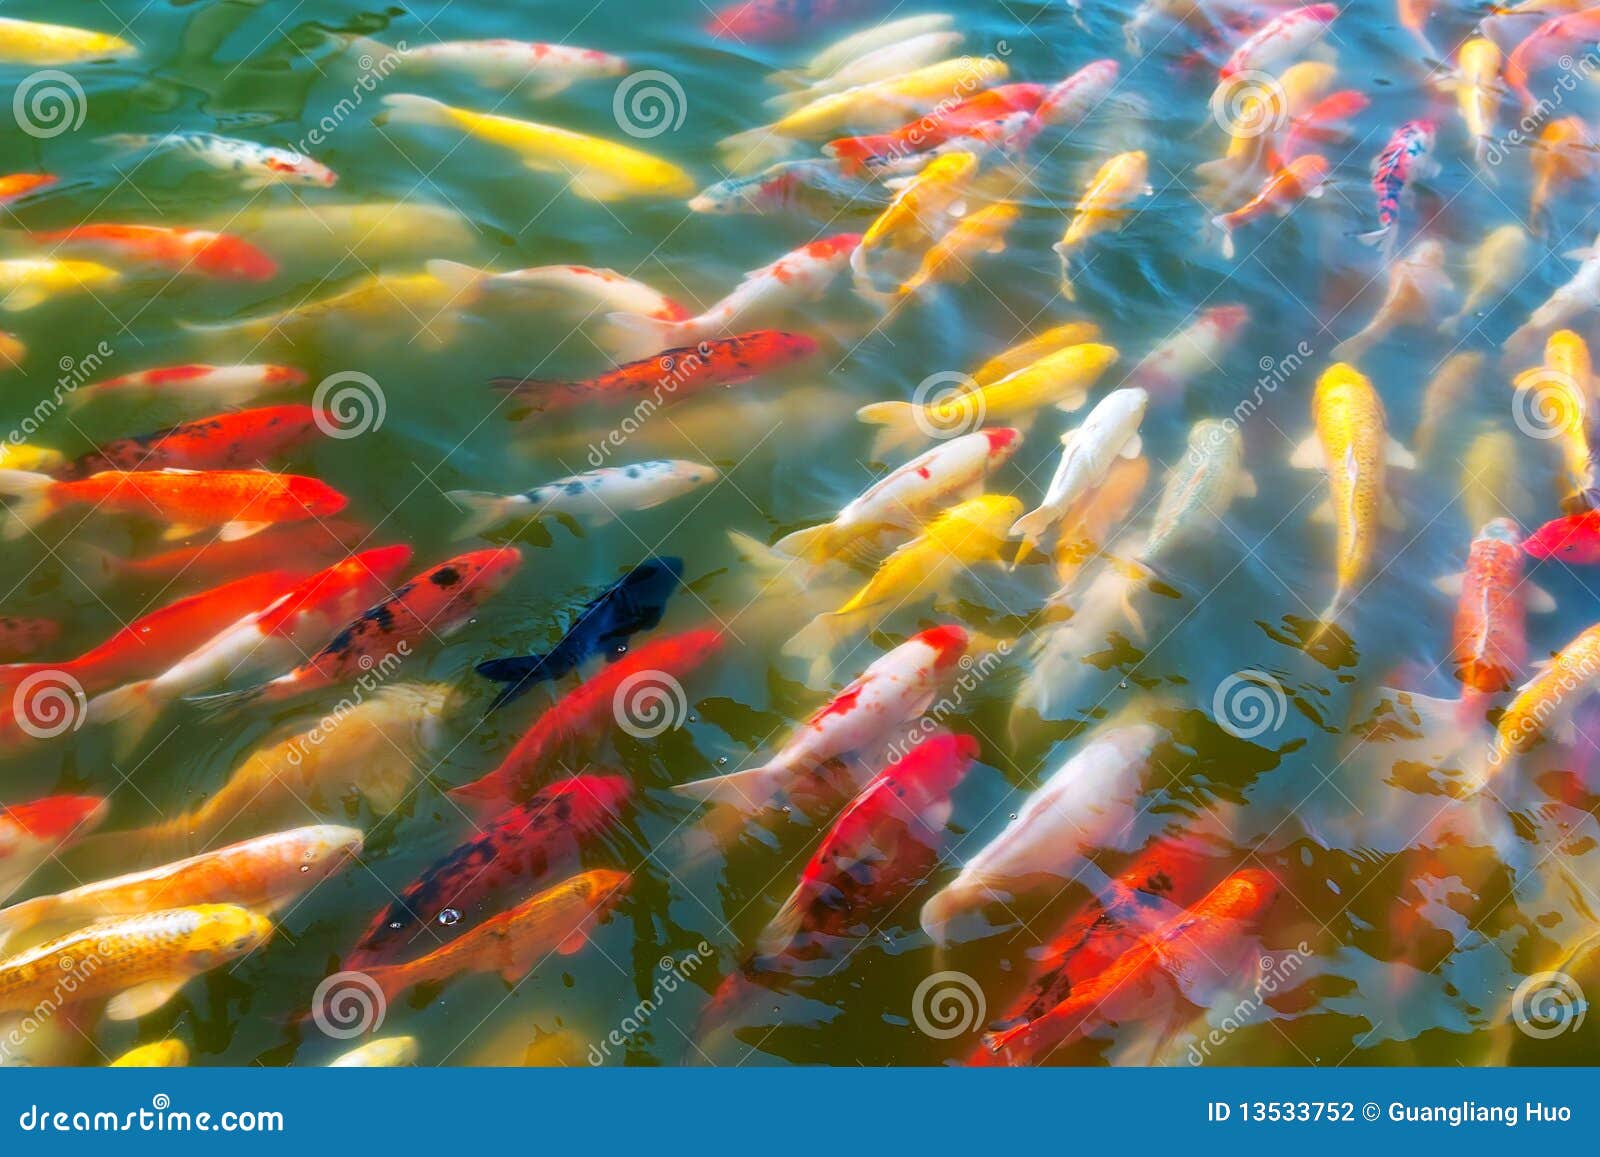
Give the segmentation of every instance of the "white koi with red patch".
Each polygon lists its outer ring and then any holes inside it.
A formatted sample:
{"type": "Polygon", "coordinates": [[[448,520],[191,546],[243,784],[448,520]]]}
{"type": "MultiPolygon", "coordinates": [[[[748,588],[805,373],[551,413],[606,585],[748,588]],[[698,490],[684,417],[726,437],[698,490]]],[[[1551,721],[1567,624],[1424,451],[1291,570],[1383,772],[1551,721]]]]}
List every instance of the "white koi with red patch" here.
{"type": "Polygon", "coordinates": [[[561,44],[496,38],[436,42],[422,45],[393,47],[360,38],[351,47],[382,62],[393,56],[401,67],[452,70],[468,73],[483,83],[501,87],[514,85],[536,97],[555,95],[580,80],[623,76],[628,70],[627,62],[619,56],[599,51],[561,44]]]}
{"type": "Polygon", "coordinates": [[[203,399],[209,404],[223,404],[250,401],[267,390],[292,388],[307,383],[308,377],[305,372],[295,368],[271,364],[220,366],[205,364],[187,364],[140,371],[80,387],[66,396],[69,408],[106,393],[122,396],[171,392],[203,399]]]}
{"type": "MultiPolygon", "coordinates": [[[[933,701],[944,678],[966,651],[969,636],[960,626],[946,625],[924,630],[870,664],[865,671],[795,731],[770,761],[757,767],[678,786],[674,790],[698,800],[730,805],[747,812],[762,810],[796,786],[803,786],[827,764],[852,756],[875,757],[879,748],[895,739],[898,731],[919,717],[933,701]]],[[[856,778],[856,789],[864,784],[875,768],[867,765],[856,778]]]]}
{"type": "Polygon", "coordinates": [[[1320,3],[1293,9],[1273,17],[1238,46],[1220,70],[1219,79],[1224,81],[1244,71],[1269,71],[1303,51],[1319,39],[1338,14],[1337,5],[1320,3]]]}

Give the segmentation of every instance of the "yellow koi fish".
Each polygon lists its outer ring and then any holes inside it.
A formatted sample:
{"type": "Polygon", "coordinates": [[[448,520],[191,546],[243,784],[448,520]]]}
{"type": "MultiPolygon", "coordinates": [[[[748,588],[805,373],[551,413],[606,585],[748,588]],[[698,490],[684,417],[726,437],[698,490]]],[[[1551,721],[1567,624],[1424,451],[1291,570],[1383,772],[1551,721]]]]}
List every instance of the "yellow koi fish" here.
{"type": "Polygon", "coordinates": [[[720,142],[718,148],[731,171],[738,175],[782,159],[796,141],[838,135],[847,131],[885,130],[897,127],[946,101],[957,101],[1007,79],[1010,70],[1005,62],[989,57],[962,57],[943,60],[904,73],[821,96],[784,115],[776,122],[732,135],[720,142]]]}
{"type": "Polygon", "coordinates": [[[328,1063],[328,1067],[408,1067],[415,1064],[421,1053],[420,1043],[415,1037],[407,1035],[383,1038],[366,1043],[344,1053],[328,1063]]]}
{"type": "Polygon", "coordinates": [[[46,258],[13,258],[0,261],[0,309],[13,312],[30,310],[55,297],[75,292],[85,292],[116,287],[123,278],[119,272],[95,262],[46,258]]]}
{"type": "Polygon", "coordinates": [[[1588,437],[1588,423],[1597,401],[1592,361],[1585,340],[1572,330],[1562,329],[1550,335],[1546,342],[1542,364],[1518,373],[1511,381],[1517,393],[1516,404],[1520,427],[1538,437],[1555,438],[1561,451],[1568,486],[1572,493],[1580,497],[1595,487],[1592,452],[1588,437]]]}
{"type": "Polygon", "coordinates": [[[1499,74],[1504,55],[1494,41],[1482,36],[1472,38],[1463,43],[1458,51],[1455,70],[1440,81],[1440,87],[1446,92],[1454,92],[1461,117],[1474,143],[1476,161],[1482,165],[1495,132],[1495,123],[1502,87],[1499,74]]]}
{"type": "Polygon", "coordinates": [[[917,174],[906,180],[891,203],[871,224],[849,257],[857,288],[869,296],[875,294],[868,262],[871,256],[885,249],[903,249],[925,238],[937,237],[943,230],[945,219],[961,215],[963,198],[978,169],[978,158],[970,152],[952,152],[938,157],[917,174]]]}
{"type": "Polygon", "coordinates": [[[190,1049],[182,1039],[170,1038],[134,1048],[109,1062],[108,1067],[143,1067],[148,1068],[189,1066],[190,1049]]]}
{"type": "Polygon", "coordinates": [[[1101,165],[1089,183],[1061,239],[1053,248],[1061,260],[1061,290],[1068,300],[1075,300],[1075,295],[1070,276],[1070,261],[1074,253],[1088,240],[1099,233],[1120,229],[1126,205],[1139,195],[1150,195],[1153,191],[1148,182],[1148,159],[1145,152],[1135,150],[1114,156],[1101,165]]]}
{"type": "Polygon", "coordinates": [[[1531,507],[1531,502],[1519,479],[1516,439],[1506,430],[1490,428],[1479,432],[1469,444],[1463,457],[1459,487],[1467,524],[1474,527],[1483,526],[1495,518],[1510,517],[1521,522],[1531,507]]]}
{"type": "Polygon", "coordinates": [[[1468,260],[1471,279],[1468,291],[1457,313],[1440,324],[1441,332],[1451,334],[1457,332],[1466,319],[1491,304],[1520,279],[1525,268],[1529,238],[1519,224],[1507,224],[1492,230],[1473,251],[1468,260]]]}
{"type": "Polygon", "coordinates": [[[269,915],[344,867],[362,849],[363,837],[358,829],[320,824],[259,837],[155,868],[82,885],[60,894],[36,897],[0,911],[0,949],[20,934],[43,925],[82,924],[98,919],[204,904],[234,904],[269,915]]]}
{"type": "Polygon", "coordinates": [[[1537,227],[1544,217],[1551,195],[1558,185],[1583,179],[1592,174],[1595,168],[1596,146],[1582,118],[1569,115],[1546,124],[1532,144],[1530,163],[1534,178],[1530,199],[1529,219],[1537,227]]]}
{"type": "Polygon", "coordinates": [[[73,27],[0,17],[0,63],[33,66],[55,66],[129,56],[136,53],[136,46],[117,36],[73,27]]]}
{"type": "Polygon", "coordinates": [[[65,456],[56,450],[25,443],[12,444],[8,442],[0,442],[0,469],[10,469],[44,473],[50,473],[66,463],[65,456]]]}
{"type": "Polygon", "coordinates": [[[384,97],[388,122],[455,127],[469,135],[517,153],[531,171],[567,176],[572,192],[592,201],[607,202],[633,197],[688,197],[697,190],[691,176],[679,167],[635,148],[550,125],[452,107],[436,100],[412,94],[392,94],[384,97]]]}
{"type": "Polygon", "coordinates": [[[1331,602],[1320,617],[1320,627],[1310,641],[1314,641],[1332,624],[1369,572],[1374,555],[1379,524],[1399,526],[1401,516],[1386,494],[1385,465],[1414,470],[1416,463],[1411,453],[1388,435],[1383,405],[1371,382],[1351,365],[1335,362],[1318,379],[1312,406],[1315,433],[1294,450],[1289,465],[1301,469],[1324,469],[1330,477],[1330,500],[1314,518],[1330,513],[1336,528],[1337,587],[1331,602]]]}
{"type": "Polygon", "coordinates": [[[75,1003],[111,997],[104,1012],[111,1020],[131,1020],[150,1014],[168,1003],[187,982],[210,970],[243,957],[268,940],[273,929],[268,919],[236,905],[220,904],[171,909],[99,921],[0,961],[0,1013],[32,1010],[45,1000],[61,1001],[65,983],[62,960],[97,962],[92,970],[80,968],[70,999],[75,1003]]]}
{"type": "Polygon", "coordinates": [[[1083,407],[1091,387],[1119,358],[1115,347],[1098,343],[1083,343],[1053,352],[992,383],[974,389],[959,387],[924,403],[893,401],[868,404],[858,409],[857,416],[863,422],[884,427],[873,444],[872,454],[880,459],[888,451],[954,431],[973,429],[986,423],[1005,422],[1018,425],[1040,407],[1051,406],[1070,412],[1083,407]]]}
{"type": "Polygon", "coordinates": [[[367,326],[410,326],[416,329],[416,340],[431,348],[442,348],[454,338],[463,310],[475,300],[477,288],[466,276],[465,269],[444,261],[430,262],[431,271],[407,274],[379,273],[362,276],[352,285],[315,301],[301,302],[275,313],[220,323],[184,325],[191,332],[245,337],[259,341],[279,331],[295,336],[307,331],[315,332],[330,322],[367,326]]]}
{"type": "Polygon", "coordinates": [[[997,203],[978,209],[958,222],[925,253],[917,271],[899,287],[899,296],[906,297],[932,282],[964,283],[972,276],[971,261],[981,254],[997,254],[1005,251],[1005,235],[1020,216],[1020,209],[1013,204],[997,203]]]}
{"type": "Polygon", "coordinates": [[[971,376],[976,386],[985,386],[1001,379],[1049,354],[1071,346],[1096,341],[1100,336],[1100,327],[1093,322],[1069,322],[1054,327],[1014,345],[980,365],[971,376]]]}
{"type": "Polygon", "coordinates": [[[998,559],[1013,523],[1023,512],[1023,502],[1011,496],[984,495],[960,503],[942,513],[917,537],[890,554],[864,586],[835,611],[817,616],[782,648],[785,654],[811,659],[810,680],[817,683],[831,671],[830,657],[835,646],[861,629],[869,628],[903,605],[943,591],[955,574],[976,563],[998,559]]]}
{"type": "Polygon", "coordinates": [[[1553,737],[1565,743],[1576,738],[1571,716],[1576,707],[1591,695],[1600,681],[1600,623],[1586,629],[1559,651],[1548,664],[1519,689],[1499,720],[1489,760],[1491,772],[1508,759],[1531,750],[1545,739],[1553,737]]]}

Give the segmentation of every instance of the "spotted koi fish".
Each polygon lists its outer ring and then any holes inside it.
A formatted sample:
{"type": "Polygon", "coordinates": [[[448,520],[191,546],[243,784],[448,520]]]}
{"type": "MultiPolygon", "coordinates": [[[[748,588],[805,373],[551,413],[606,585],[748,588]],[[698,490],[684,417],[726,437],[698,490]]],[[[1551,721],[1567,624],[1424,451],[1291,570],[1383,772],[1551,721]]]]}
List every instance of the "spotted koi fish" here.
{"type": "Polygon", "coordinates": [[[205,132],[171,132],[159,135],[119,134],[101,138],[101,143],[126,151],[143,153],[166,152],[179,153],[208,167],[238,175],[246,189],[285,184],[331,187],[337,182],[337,175],[326,166],[295,151],[205,132]]]}
{"type": "Polygon", "coordinates": [[[524,416],[527,412],[567,410],[589,402],[630,403],[657,390],[669,398],[688,396],[716,386],[734,386],[813,355],[819,349],[817,342],[808,336],[773,330],[759,330],[731,337],[711,339],[692,346],[669,349],[651,357],[629,362],[594,378],[575,381],[551,381],[505,377],[490,380],[493,387],[528,404],[516,417],[524,416]]]}
{"type": "Polygon", "coordinates": [[[503,904],[505,894],[515,889],[527,892],[548,884],[552,873],[608,828],[632,792],[626,777],[586,774],[554,783],[486,821],[479,832],[426,869],[374,918],[344,962],[345,969],[363,970],[389,960],[408,946],[434,947],[436,941],[453,938],[479,923],[491,899],[503,904]]]}
{"type": "Polygon", "coordinates": [[[1380,246],[1386,254],[1393,250],[1401,213],[1401,199],[1415,180],[1425,179],[1437,172],[1437,164],[1432,155],[1435,141],[1435,126],[1431,120],[1412,120],[1399,127],[1374,162],[1372,170],[1372,187],[1376,195],[1379,228],[1358,236],[1366,243],[1380,246]]]}

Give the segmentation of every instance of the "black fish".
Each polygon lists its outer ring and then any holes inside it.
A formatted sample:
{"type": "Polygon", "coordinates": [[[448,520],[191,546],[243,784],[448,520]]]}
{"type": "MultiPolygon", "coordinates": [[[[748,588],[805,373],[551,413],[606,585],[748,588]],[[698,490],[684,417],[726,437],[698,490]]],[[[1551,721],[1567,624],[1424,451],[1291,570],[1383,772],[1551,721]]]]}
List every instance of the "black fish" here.
{"type": "Polygon", "coordinates": [[[489,713],[519,696],[539,682],[557,679],[576,669],[590,657],[604,653],[609,663],[622,654],[622,647],[633,634],[653,628],[660,622],[666,605],[682,579],[682,559],[673,557],[648,560],[638,565],[586,605],[555,647],[548,653],[492,659],[476,665],[476,672],[505,686],[489,708],[489,713]]]}

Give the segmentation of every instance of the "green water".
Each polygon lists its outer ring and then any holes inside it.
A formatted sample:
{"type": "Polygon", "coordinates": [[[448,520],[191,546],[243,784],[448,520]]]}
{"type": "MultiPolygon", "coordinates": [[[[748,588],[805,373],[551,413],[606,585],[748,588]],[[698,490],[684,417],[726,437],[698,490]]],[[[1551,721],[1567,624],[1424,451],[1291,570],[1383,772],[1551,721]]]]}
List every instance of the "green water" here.
{"type": "MultiPolygon", "coordinates": [[[[1020,644],[943,722],[982,741],[981,763],[959,788],[942,878],[998,831],[1089,722],[1126,711],[1157,716],[1177,738],[1147,782],[1130,832],[1099,859],[1113,872],[1142,838],[1202,821],[1222,823],[1238,863],[1274,873],[1285,889],[1259,933],[1259,956],[1298,959],[1291,979],[1211,1050],[1210,1064],[1432,1064],[1593,1060],[1588,1029],[1536,1040],[1510,1022],[1511,992],[1526,974],[1563,967],[1580,985],[1600,982],[1578,959],[1600,903],[1591,795],[1558,803],[1527,784],[1510,846],[1391,856],[1382,837],[1405,789],[1349,753],[1346,719],[1401,664],[1432,671],[1447,657],[1452,603],[1429,584],[1461,563],[1473,531],[1461,504],[1461,461],[1480,420],[1517,435],[1504,372],[1486,369],[1425,469],[1396,484],[1407,527],[1382,539],[1377,576],[1345,618],[1353,645],[1322,663],[1293,644],[1333,587],[1331,529],[1308,518],[1327,483],[1286,466],[1290,448],[1310,431],[1310,392],[1332,345],[1370,317],[1383,292],[1377,256],[1348,235],[1373,226],[1366,167],[1401,120],[1435,116],[1442,170],[1406,214],[1448,245],[1454,272],[1488,228],[1527,217],[1528,151],[1513,149],[1490,183],[1472,170],[1454,105],[1425,85],[1426,67],[1386,4],[1352,3],[1329,38],[1341,81],[1372,96],[1346,140],[1327,146],[1337,185],[1317,203],[1241,234],[1241,259],[1222,261],[1192,171],[1224,145],[1206,107],[1211,69],[1191,61],[1193,35],[1147,36],[1142,58],[1124,48],[1119,6],[1088,2],[1080,28],[1065,5],[949,3],[970,53],[1003,53],[1014,80],[1053,81],[1101,56],[1122,64],[1117,96],[1083,126],[1047,139],[1004,253],[978,258],[968,284],[933,288],[883,321],[842,282],[784,320],[826,345],[812,364],[657,414],[627,445],[629,455],[701,458],[722,470],[719,484],[605,527],[527,530],[520,575],[470,623],[408,659],[402,678],[459,688],[453,717],[402,806],[389,815],[338,799],[306,813],[367,830],[361,862],[319,886],[286,913],[270,946],[190,984],[171,1005],[133,1025],[87,1019],[52,1045],[51,1060],[95,1064],[141,1042],[181,1036],[199,1064],[321,1064],[347,1047],[300,1020],[318,983],[392,894],[473,830],[440,790],[482,775],[571,680],[482,721],[490,690],[473,663],[553,645],[570,611],[651,552],[683,557],[687,582],[657,634],[720,622],[730,641],[714,664],[685,678],[691,716],[658,738],[594,734],[589,758],[633,777],[637,806],[586,863],[634,873],[629,899],[580,954],[547,958],[519,985],[481,974],[390,1005],[382,1032],[418,1037],[421,1063],[939,1064],[968,1054],[977,1033],[932,1037],[912,1017],[917,984],[940,969],[966,972],[997,1012],[1048,924],[1013,925],[938,954],[915,925],[927,887],[905,897],[875,934],[709,1026],[704,1007],[792,886],[816,835],[799,824],[696,861],[684,849],[695,816],[666,787],[752,761],[827,699],[779,649],[790,632],[850,589],[842,579],[765,595],[725,532],[762,539],[826,518],[878,474],[857,406],[902,397],[932,373],[970,369],[1012,343],[1066,320],[1093,319],[1123,354],[1122,369],[1208,306],[1241,302],[1253,315],[1244,339],[1142,429],[1153,477],[1132,519],[1148,521],[1165,467],[1181,458],[1188,424],[1259,398],[1241,429],[1259,494],[1169,564],[1145,640],[1125,636],[1089,672],[1064,718],[1015,743],[1007,719],[1053,576],[1041,565],[957,585],[951,607],[973,629],[1020,644]],[[1145,148],[1155,193],[1093,249],[1074,304],[1060,298],[1053,244],[1076,192],[1104,157],[1145,148]],[[1286,696],[1269,730],[1245,741],[1216,726],[1213,692],[1239,671],[1266,673],[1286,696]],[[1330,850],[1303,836],[1355,803],[1357,835],[1330,850]]],[[[350,495],[349,514],[429,565],[461,550],[449,489],[516,490],[579,470],[616,416],[602,410],[510,423],[490,376],[585,377],[608,365],[591,332],[565,312],[492,301],[440,316],[399,306],[256,342],[183,328],[276,310],[439,257],[500,269],[573,262],[622,270],[691,305],[706,305],[786,249],[870,219],[693,215],[675,198],[589,203],[492,146],[448,131],[374,124],[383,92],[412,92],[618,139],[613,80],[582,81],[554,98],[485,88],[461,73],[364,75],[345,43],[354,33],[393,43],[507,36],[595,47],[675,78],[686,97],[681,125],[638,143],[712,184],[718,139],[761,123],[767,79],[861,22],[822,27],[806,43],[746,45],[705,35],[706,7],[690,2],[508,5],[472,0],[379,9],[335,0],[123,4],[5,0],[0,14],[123,32],[138,56],[66,68],[84,91],[83,124],[54,136],[0,136],[0,172],[52,171],[62,186],[7,213],[8,232],[102,221],[245,229],[263,209],[383,202],[435,206],[457,226],[360,236],[255,237],[284,267],[259,287],[150,276],[4,319],[30,348],[24,368],[0,378],[0,418],[13,425],[88,358],[93,378],[189,361],[284,361],[312,378],[359,370],[382,386],[385,421],[357,439],[320,441],[286,462],[350,495]],[[341,175],[336,188],[241,190],[233,179],[168,156],[137,165],[98,138],[175,129],[209,130],[288,147],[320,131],[313,155],[341,175]]],[[[5,802],[73,790],[111,795],[110,830],[136,827],[194,806],[279,725],[332,706],[328,701],[213,718],[179,707],[127,758],[94,726],[7,759],[0,778],[5,802]]],[[[58,520],[5,550],[2,610],[63,623],[55,655],[70,657],[178,593],[156,584],[104,587],[62,543],[151,551],[154,537],[118,519],[58,520]]],[[[1572,269],[1559,255],[1593,236],[1593,187],[1559,190],[1527,276],[1458,339],[1406,329],[1362,359],[1402,439],[1416,424],[1424,381],[1451,351],[1495,347],[1572,269]]],[[[1192,1004],[1163,1032],[1141,1022],[1109,1027],[1062,1060],[1183,1064],[1211,1025],[1192,1004]]],[[[71,453],[205,411],[105,404],[48,417],[27,440],[71,453]]],[[[1552,651],[1595,619],[1592,573],[1548,564],[1538,574],[1559,608],[1529,624],[1532,654],[1552,651]]],[[[990,489],[1035,502],[1072,419],[1047,411],[990,489]]],[[[1528,527],[1556,514],[1552,447],[1520,439],[1521,496],[1501,495],[1528,527]]],[[[18,897],[161,860],[127,840],[109,858],[47,866],[18,897]]],[[[838,659],[834,689],[912,631],[939,620],[923,600],[838,659]]],[[[1471,14],[1441,14],[1431,32],[1442,47],[1470,34],[1471,14]]],[[[1585,742],[1543,763],[1583,770],[1585,742]]],[[[12,91],[36,69],[9,65],[0,82],[12,91]]],[[[1209,1013],[1220,1026],[1237,993],[1209,1013]]],[[[1,233],[8,256],[31,249],[1,233]]]]}

